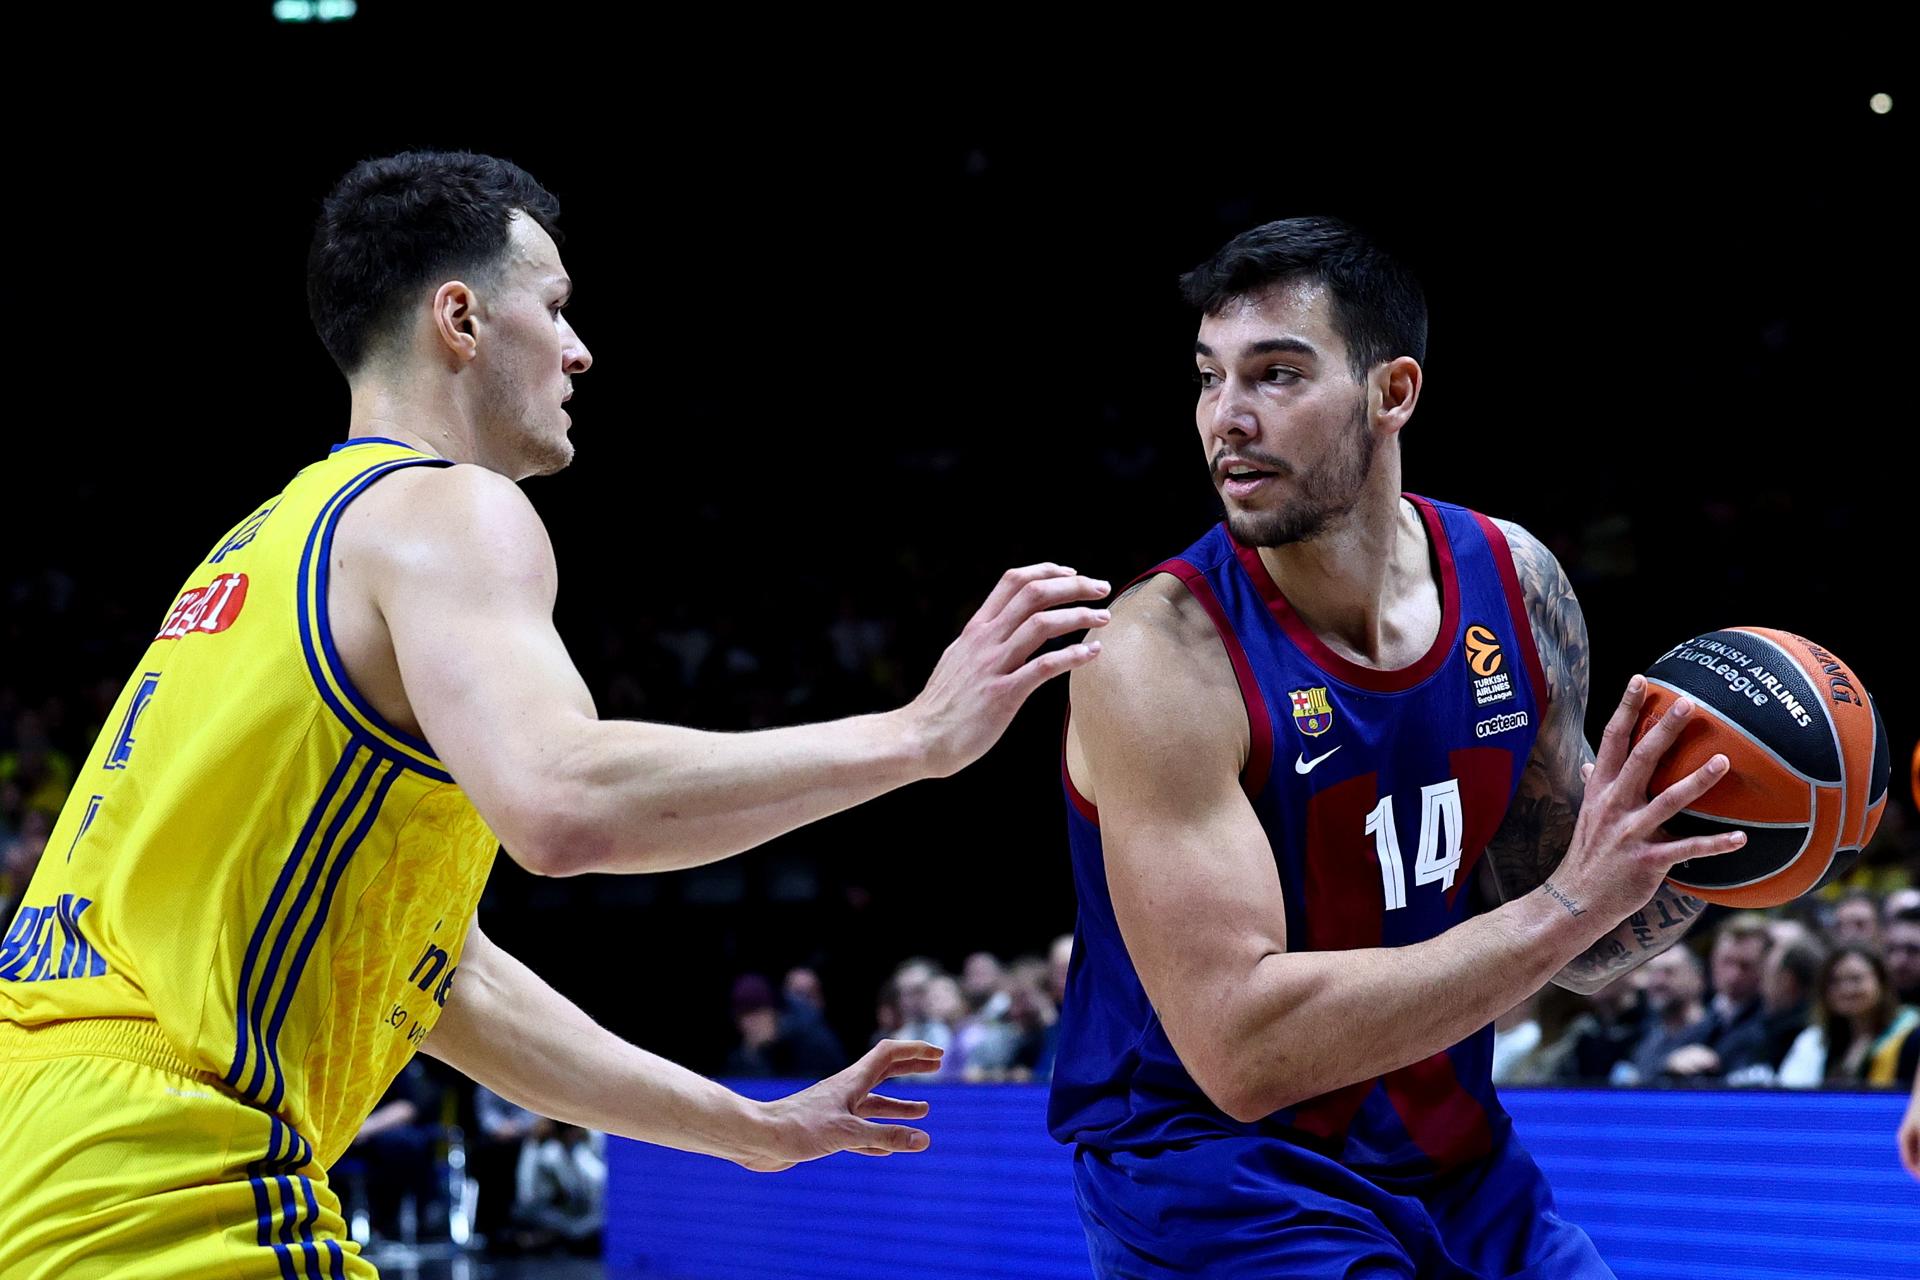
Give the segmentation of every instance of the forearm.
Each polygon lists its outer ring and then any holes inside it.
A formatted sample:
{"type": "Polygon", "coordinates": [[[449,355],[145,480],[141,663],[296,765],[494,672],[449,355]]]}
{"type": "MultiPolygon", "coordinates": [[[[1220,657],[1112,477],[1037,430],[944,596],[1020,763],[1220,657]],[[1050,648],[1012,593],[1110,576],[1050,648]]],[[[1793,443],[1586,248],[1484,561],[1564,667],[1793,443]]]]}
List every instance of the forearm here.
{"type": "Polygon", "coordinates": [[[1233,1114],[1245,1121],[1422,1060],[1464,1039],[1531,995],[1592,940],[1591,924],[1579,904],[1559,901],[1545,888],[1470,919],[1429,940],[1404,947],[1270,954],[1254,969],[1240,1013],[1228,1016],[1226,1058],[1241,1073],[1233,1114]]]}
{"type": "Polygon", "coordinates": [[[626,1042],[601,1027],[512,956],[475,935],[459,968],[458,981],[437,1025],[424,1044],[424,1050],[512,1102],[554,1120],[674,1148],[729,1158],[746,1156],[759,1121],[756,1104],[707,1079],[626,1042]]]}
{"type": "Polygon", "coordinates": [[[746,733],[717,733],[635,722],[596,722],[561,772],[577,801],[553,838],[549,865],[563,872],[645,872],[678,869],[723,859],[926,776],[923,754],[905,714],[899,712],[746,733]]]}
{"type": "Polygon", "coordinates": [[[1647,905],[1564,966],[1552,979],[1555,985],[1583,994],[1592,994],[1633,970],[1679,941],[1693,924],[1706,904],[1701,900],[1664,884],[1647,905]]]}
{"type": "MultiPolygon", "coordinates": [[[[1580,770],[1595,758],[1592,749],[1581,736],[1555,771],[1558,782],[1544,786],[1530,769],[1504,823],[1486,850],[1486,861],[1501,899],[1509,900],[1534,890],[1549,877],[1567,853],[1586,789],[1580,770]]],[[[1706,904],[1664,883],[1651,901],[1552,975],[1554,985],[1588,995],[1641,965],[1682,938],[1706,904]]]]}

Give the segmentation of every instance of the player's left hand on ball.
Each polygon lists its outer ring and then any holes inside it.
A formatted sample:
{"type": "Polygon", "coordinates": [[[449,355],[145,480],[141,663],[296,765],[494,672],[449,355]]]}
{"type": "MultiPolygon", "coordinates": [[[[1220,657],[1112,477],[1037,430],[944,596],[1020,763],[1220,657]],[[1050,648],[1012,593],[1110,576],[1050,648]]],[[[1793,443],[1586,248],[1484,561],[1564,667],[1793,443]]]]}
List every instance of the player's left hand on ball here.
{"type": "Polygon", "coordinates": [[[874,1156],[927,1150],[931,1139],[923,1130],[879,1121],[919,1119],[929,1112],[926,1102],[898,1099],[872,1092],[880,1083],[896,1076],[937,1072],[944,1050],[923,1041],[883,1040],[853,1065],[805,1090],[765,1105],[764,1149],[736,1162],[751,1170],[773,1173],[844,1150],[874,1156]]]}
{"type": "Polygon", "coordinates": [[[1042,564],[1009,570],[941,658],[920,695],[905,710],[924,751],[929,776],[948,776],[979,758],[999,739],[1019,707],[1043,682],[1093,661],[1101,647],[1098,640],[1087,640],[1033,656],[1037,648],[1060,636],[1107,625],[1108,610],[1072,604],[1102,598],[1111,592],[1109,584],[1058,565],[1042,564]]]}

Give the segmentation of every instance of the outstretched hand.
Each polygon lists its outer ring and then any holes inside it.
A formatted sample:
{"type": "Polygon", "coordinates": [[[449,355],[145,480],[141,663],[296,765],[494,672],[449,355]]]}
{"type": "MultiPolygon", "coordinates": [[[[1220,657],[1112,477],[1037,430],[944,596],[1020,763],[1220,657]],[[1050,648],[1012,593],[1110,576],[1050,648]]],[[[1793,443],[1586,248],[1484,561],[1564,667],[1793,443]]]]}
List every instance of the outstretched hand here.
{"type": "Polygon", "coordinates": [[[978,759],[999,739],[1022,704],[1043,682],[1092,662],[1100,651],[1100,641],[1087,640],[1032,656],[1041,645],[1067,633],[1105,626],[1111,617],[1106,609],[1063,606],[1075,601],[1098,600],[1111,592],[1108,584],[1055,564],[1042,564],[1009,570],[940,659],[923,690],[906,709],[917,729],[930,776],[948,776],[978,759]]]}
{"type": "Polygon", "coordinates": [[[736,1162],[753,1171],[776,1172],[844,1150],[874,1156],[927,1150],[930,1138],[923,1130],[883,1121],[920,1119],[929,1112],[926,1102],[898,1099],[872,1092],[883,1081],[898,1076],[937,1071],[944,1050],[923,1041],[883,1040],[853,1065],[805,1090],[764,1105],[766,1118],[763,1148],[736,1162]]]}

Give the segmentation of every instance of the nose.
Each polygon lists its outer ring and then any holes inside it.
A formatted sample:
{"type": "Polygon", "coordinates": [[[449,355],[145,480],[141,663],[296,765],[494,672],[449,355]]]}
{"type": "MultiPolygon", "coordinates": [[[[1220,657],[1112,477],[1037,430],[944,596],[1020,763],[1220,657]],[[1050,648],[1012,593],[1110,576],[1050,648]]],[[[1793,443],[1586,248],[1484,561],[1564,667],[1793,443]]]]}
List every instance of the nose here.
{"type": "Polygon", "coordinates": [[[1258,438],[1260,434],[1260,422],[1250,386],[1237,377],[1229,375],[1222,384],[1218,395],[1211,406],[1211,433],[1220,440],[1246,440],[1258,438]]]}
{"type": "Polygon", "coordinates": [[[563,371],[570,376],[586,372],[592,366],[593,358],[590,351],[570,325],[567,331],[567,340],[563,347],[563,371]]]}

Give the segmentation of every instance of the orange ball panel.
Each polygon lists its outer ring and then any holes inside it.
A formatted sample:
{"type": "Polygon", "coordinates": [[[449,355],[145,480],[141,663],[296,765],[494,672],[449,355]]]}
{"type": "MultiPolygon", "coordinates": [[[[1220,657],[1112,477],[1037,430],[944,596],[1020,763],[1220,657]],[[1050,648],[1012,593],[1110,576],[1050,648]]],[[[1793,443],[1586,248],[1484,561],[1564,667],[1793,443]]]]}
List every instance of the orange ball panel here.
{"type": "Polygon", "coordinates": [[[1669,877],[1669,883],[1703,900],[1737,908],[1758,909],[1780,905],[1799,897],[1814,887],[1831,863],[1841,819],[1841,792],[1837,787],[1817,788],[1815,821],[1805,850],[1794,863],[1759,883],[1736,888],[1710,888],[1688,885],[1669,877]]]}
{"type": "MultiPolygon", "coordinates": [[[[1657,795],[1705,765],[1715,753],[1728,755],[1730,772],[1690,808],[1697,813],[1735,820],[1772,823],[1804,823],[1810,819],[1813,804],[1810,786],[1785,767],[1779,759],[1727,724],[1715,709],[1694,699],[1696,710],[1652,775],[1649,795],[1657,795]]],[[[1678,700],[1675,694],[1661,686],[1650,684],[1634,734],[1635,742],[1678,700]]]]}

